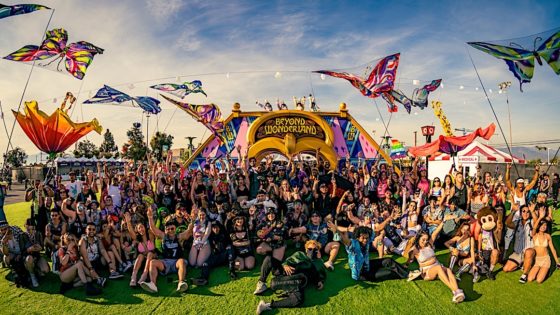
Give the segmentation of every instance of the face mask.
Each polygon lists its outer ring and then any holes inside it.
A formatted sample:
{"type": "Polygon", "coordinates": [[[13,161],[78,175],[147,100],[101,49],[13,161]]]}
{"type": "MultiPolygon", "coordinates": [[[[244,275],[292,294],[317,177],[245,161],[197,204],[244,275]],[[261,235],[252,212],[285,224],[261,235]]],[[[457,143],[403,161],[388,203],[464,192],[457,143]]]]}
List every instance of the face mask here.
{"type": "Polygon", "coordinates": [[[314,249],[307,249],[306,252],[307,257],[313,260],[313,259],[317,259],[317,256],[318,252],[316,248],[312,248],[314,249]]]}

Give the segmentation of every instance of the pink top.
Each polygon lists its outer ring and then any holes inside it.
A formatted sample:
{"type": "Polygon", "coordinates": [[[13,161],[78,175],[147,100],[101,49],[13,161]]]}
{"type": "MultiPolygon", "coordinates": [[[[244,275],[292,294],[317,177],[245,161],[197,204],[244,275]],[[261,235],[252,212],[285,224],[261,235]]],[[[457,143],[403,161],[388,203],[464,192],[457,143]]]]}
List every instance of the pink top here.
{"type": "Polygon", "coordinates": [[[429,194],[430,190],[430,184],[428,180],[426,179],[420,179],[418,183],[417,188],[422,190],[424,196],[426,196],[429,194]]]}
{"type": "Polygon", "coordinates": [[[141,253],[151,252],[155,250],[155,247],[152,241],[150,240],[148,240],[147,243],[147,250],[144,246],[142,242],[138,243],[137,249],[138,247],[138,252],[141,253]]]}

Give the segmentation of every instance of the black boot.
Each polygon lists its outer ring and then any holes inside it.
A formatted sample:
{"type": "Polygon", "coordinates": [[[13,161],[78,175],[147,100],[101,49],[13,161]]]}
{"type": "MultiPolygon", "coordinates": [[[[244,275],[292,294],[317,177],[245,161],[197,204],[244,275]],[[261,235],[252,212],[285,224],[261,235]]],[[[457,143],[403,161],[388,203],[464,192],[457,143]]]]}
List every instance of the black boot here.
{"type": "Polygon", "coordinates": [[[95,286],[90,282],[88,282],[87,284],[86,282],[85,289],[86,295],[90,296],[94,296],[102,294],[102,289],[99,288],[95,286]]]}
{"type": "Polygon", "coordinates": [[[229,263],[229,275],[231,280],[236,280],[238,277],[235,270],[235,261],[230,260],[229,263]]]}

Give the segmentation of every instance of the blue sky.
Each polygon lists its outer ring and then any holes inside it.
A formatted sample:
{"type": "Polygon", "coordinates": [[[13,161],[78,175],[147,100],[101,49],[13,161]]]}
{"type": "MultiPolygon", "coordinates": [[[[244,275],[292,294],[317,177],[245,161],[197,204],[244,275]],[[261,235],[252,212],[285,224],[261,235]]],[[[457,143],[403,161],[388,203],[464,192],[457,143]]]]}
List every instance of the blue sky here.
{"type": "MultiPolygon", "coordinates": [[[[35,1],[56,8],[49,28],[62,27],[68,29],[70,41],[87,40],[105,49],[105,54],[96,56],[83,81],[42,69],[34,69],[24,100],[39,100],[42,110],[53,111],[68,90],[78,95],[80,104],[105,83],[134,95],[158,96],[147,86],[159,83],[201,79],[209,98],[199,95],[189,96],[187,100],[194,103],[213,102],[220,105],[226,115],[230,113],[232,104],[238,101],[244,110],[256,110],[255,100],[290,99],[314,93],[322,110],[337,111],[339,102],[346,102],[350,111],[368,131],[376,130],[374,137],[379,139],[384,130],[374,101],[362,96],[344,80],[326,77],[325,81],[309,71],[324,69],[350,69],[359,73],[364,71],[357,66],[396,52],[402,52],[397,81],[400,88],[409,94],[413,90],[412,80],[428,81],[443,77],[444,87],[430,95],[430,100],[440,99],[453,128],[475,128],[487,125],[495,120],[477,79],[466,50],[466,41],[498,40],[529,35],[560,26],[560,3],[556,1],[399,1],[390,4],[377,1],[160,1],[154,0],[106,1],[35,1]],[[278,70],[281,74],[280,79],[274,76],[278,70]]],[[[560,112],[557,90],[560,80],[547,65],[536,67],[533,81],[524,86],[525,93],[519,93],[517,82],[503,62],[476,50],[469,49],[486,87],[494,91],[489,95],[507,135],[508,131],[507,109],[504,95],[496,94],[498,82],[513,81],[508,94],[510,100],[514,142],[541,139],[555,139],[560,129],[557,122],[560,112]]],[[[47,10],[0,20],[0,54],[6,55],[25,45],[39,42],[50,14],[47,10]]],[[[114,106],[79,104],[73,114],[75,120],[98,118],[103,126],[110,129],[121,144],[126,138],[126,131],[134,122],[143,120],[140,109],[114,106]]],[[[175,136],[175,147],[185,146],[184,136],[209,137],[204,127],[163,101],[160,117],[150,119],[150,134],[158,128],[175,136]]],[[[0,59],[0,97],[9,127],[14,120],[8,109],[16,109],[31,67],[0,59]]],[[[438,134],[442,129],[429,106],[410,115],[402,109],[391,118],[389,133],[409,145],[413,143],[413,132],[423,125],[434,123],[438,134]]],[[[14,141],[31,155],[38,151],[16,125],[14,141]]],[[[390,119],[383,100],[378,99],[377,104],[385,121],[390,119]]],[[[98,145],[102,140],[101,136],[91,134],[87,137],[98,145]]],[[[7,139],[2,131],[0,149],[5,150],[7,139]]],[[[502,136],[495,136],[490,143],[503,143],[502,136]]]]}

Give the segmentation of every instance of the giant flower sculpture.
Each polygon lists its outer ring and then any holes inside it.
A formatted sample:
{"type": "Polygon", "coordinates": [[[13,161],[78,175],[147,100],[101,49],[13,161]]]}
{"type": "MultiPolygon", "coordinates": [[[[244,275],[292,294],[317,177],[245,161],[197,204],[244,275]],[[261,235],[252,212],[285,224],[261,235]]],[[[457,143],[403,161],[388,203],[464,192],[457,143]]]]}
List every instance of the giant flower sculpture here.
{"type": "Polygon", "coordinates": [[[81,138],[93,130],[101,135],[102,128],[95,117],[91,122],[77,123],[73,122],[70,118],[65,107],[68,95],[61,107],[56,109],[50,116],[40,110],[36,101],[25,102],[24,113],[13,111],[17,121],[31,141],[36,145],[38,149],[48,154],[52,159],[58,153],[64,151],[81,138]]]}

